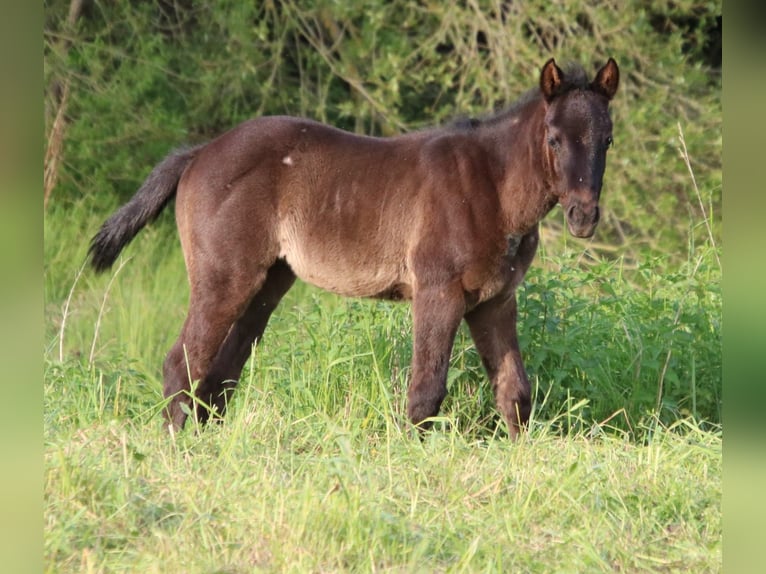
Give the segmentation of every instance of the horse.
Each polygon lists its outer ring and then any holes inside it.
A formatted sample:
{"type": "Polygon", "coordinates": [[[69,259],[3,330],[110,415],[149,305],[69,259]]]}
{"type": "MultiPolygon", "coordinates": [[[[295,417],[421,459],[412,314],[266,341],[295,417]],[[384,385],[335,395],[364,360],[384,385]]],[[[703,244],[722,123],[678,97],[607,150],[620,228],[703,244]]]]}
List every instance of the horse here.
{"type": "Polygon", "coordinates": [[[190,287],[188,315],[163,364],[164,414],[169,428],[180,430],[191,413],[200,421],[221,420],[245,363],[261,339],[270,316],[297,278],[342,296],[411,301],[414,352],[407,394],[407,417],[417,429],[428,429],[447,393],[447,374],[454,338],[463,318],[494,390],[495,403],[514,439],[527,427],[531,409],[531,390],[518,345],[516,291],[534,258],[539,239],[539,222],[558,204],[562,205],[570,234],[584,239],[593,235],[600,218],[599,203],[608,149],[613,143],[609,105],[619,86],[619,68],[611,57],[591,81],[579,64],[561,69],[552,57],[541,68],[538,84],[507,109],[493,115],[387,137],[357,135],[312,120],[286,116],[265,116],[248,120],[207,143],[173,151],[153,169],[135,195],[103,224],[91,240],[88,256],[97,273],[109,269],[125,246],[175,198],[175,216],[190,287]]]}

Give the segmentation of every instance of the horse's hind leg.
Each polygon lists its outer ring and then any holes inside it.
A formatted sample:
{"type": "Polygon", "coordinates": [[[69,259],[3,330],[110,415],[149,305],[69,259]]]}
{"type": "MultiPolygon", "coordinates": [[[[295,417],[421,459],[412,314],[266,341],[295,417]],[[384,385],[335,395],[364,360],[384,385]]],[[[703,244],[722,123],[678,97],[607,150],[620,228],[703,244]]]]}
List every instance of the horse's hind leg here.
{"type": "MultiPolygon", "coordinates": [[[[296,277],[284,260],[279,260],[269,269],[263,285],[251,300],[244,312],[234,323],[214,359],[207,374],[198,386],[197,393],[201,400],[213,408],[216,416],[223,416],[228,400],[236,384],[244,365],[251,353],[253,345],[260,341],[270,316],[282,298],[294,283],[296,277]]],[[[207,414],[206,410],[199,417],[204,420],[207,414]]]]}
{"type": "MultiPolygon", "coordinates": [[[[191,290],[189,311],[179,337],[168,354],[164,364],[164,396],[170,399],[165,414],[170,423],[177,429],[182,428],[188,415],[192,410],[191,381],[201,381],[203,385],[211,365],[234,323],[246,308],[253,296],[263,285],[267,276],[267,267],[250,273],[233,273],[228,269],[224,270],[211,267],[203,270],[197,269],[194,278],[190,277],[191,290]]],[[[199,408],[196,412],[206,418],[199,408]]]]}

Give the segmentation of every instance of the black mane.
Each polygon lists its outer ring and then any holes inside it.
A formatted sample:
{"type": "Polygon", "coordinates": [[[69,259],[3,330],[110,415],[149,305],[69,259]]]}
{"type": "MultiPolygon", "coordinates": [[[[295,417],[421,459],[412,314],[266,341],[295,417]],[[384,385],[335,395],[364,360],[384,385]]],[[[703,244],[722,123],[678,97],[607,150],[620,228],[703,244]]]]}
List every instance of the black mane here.
{"type": "MultiPolygon", "coordinates": [[[[488,126],[503,122],[513,116],[530,103],[540,98],[540,88],[537,86],[526,91],[510,105],[497,108],[495,112],[481,117],[459,116],[446,124],[446,128],[461,131],[471,131],[484,126],[488,126]]],[[[577,89],[588,89],[590,85],[587,74],[581,65],[576,63],[567,63],[562,69],[564,73],[565,83],[560,90],[561,95],[577,89]]]]}

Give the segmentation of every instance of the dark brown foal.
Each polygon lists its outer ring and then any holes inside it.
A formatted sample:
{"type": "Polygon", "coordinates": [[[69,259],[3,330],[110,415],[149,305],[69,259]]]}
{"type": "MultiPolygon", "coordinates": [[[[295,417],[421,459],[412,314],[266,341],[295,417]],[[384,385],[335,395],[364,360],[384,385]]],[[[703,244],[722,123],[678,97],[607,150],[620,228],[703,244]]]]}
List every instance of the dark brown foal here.
{"type": "Polygon", "coordinates": [[[607,108],[620,83],[617,64],[610,58],[590,82],[580,67],[564,71],[550,59],[542,69],[538,86],[506,111],[489,118],[387,138],[359,136],[301,118],[265,117],[247,121],[205,145],[174,152],[156,167],[134,197],[104,224],[91,243],[90,254],[96,270],[108,269],[131,239],[175,197],[176,218],[190,283],[190,303],[187,319],[164,364],[164,394],[169,400],[165,414],[174,428],[181,428],[191,411],[201,420],[221,416],[254,344],[261,338],[270,316],[296,277],[341,295],[413,301],[413,359],[407,411],[413,423],[425,428],[444,400],[451,349],[460,321],[465,318],[495,392],[497,405],[514,437],[530,418],[531,394],[518,343],[516,291],[534,257],[539,237],[537,224],[558,202],[564,208],[570,232],[577,237],[591,237],[599,220],[598,202],[613,129],[607,108]]]}

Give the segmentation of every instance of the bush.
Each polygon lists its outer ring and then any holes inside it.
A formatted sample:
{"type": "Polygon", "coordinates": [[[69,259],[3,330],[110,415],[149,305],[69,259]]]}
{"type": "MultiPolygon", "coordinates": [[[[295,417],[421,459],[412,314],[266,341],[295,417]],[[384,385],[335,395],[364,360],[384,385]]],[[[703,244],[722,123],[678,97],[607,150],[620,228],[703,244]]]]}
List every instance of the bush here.
{"type": "MultiPolygon", "coordinates": [[[[580,0],[542,0],[520,3],[421,3],[410,0],[274,1],[258,3],[184,1],[169,3],[86,3],[73,30],[66,25],[68,2],[46,1],[45,47],[46,115],[49,133],[58,107],[62,84],[70,83],[71,93],[66,111],[69,120],[53,207],[59,210],[82,200],[104,213],[133,194],[152,166],[176,145],[207,140],[247,118],[267,113],[308,116],[361,133],[388,135],[447,121],[450,117],[483,113],[512,101],[536,83],[541,63],[553,55],[561,62],[575,60],[594,70],[612,55],[622,68],[621,88],[614,104],[616,146],[608,162],[603,219],[597,242],[584,243],[591,260],[624,256],[630,267],[647,255],[667,254],[670,265],[682,261],[690,237],[699,244],[708,235],[701,225],[700,203],[679,152],[679,126],[683,131],[702,200],[712,220],[714,237],[720,240],[721,171],[720,2],[653,0],[599,5],[580,0]]],[[[545,221],[549,243],[564,241],[561,214],[545,221]]]]}

